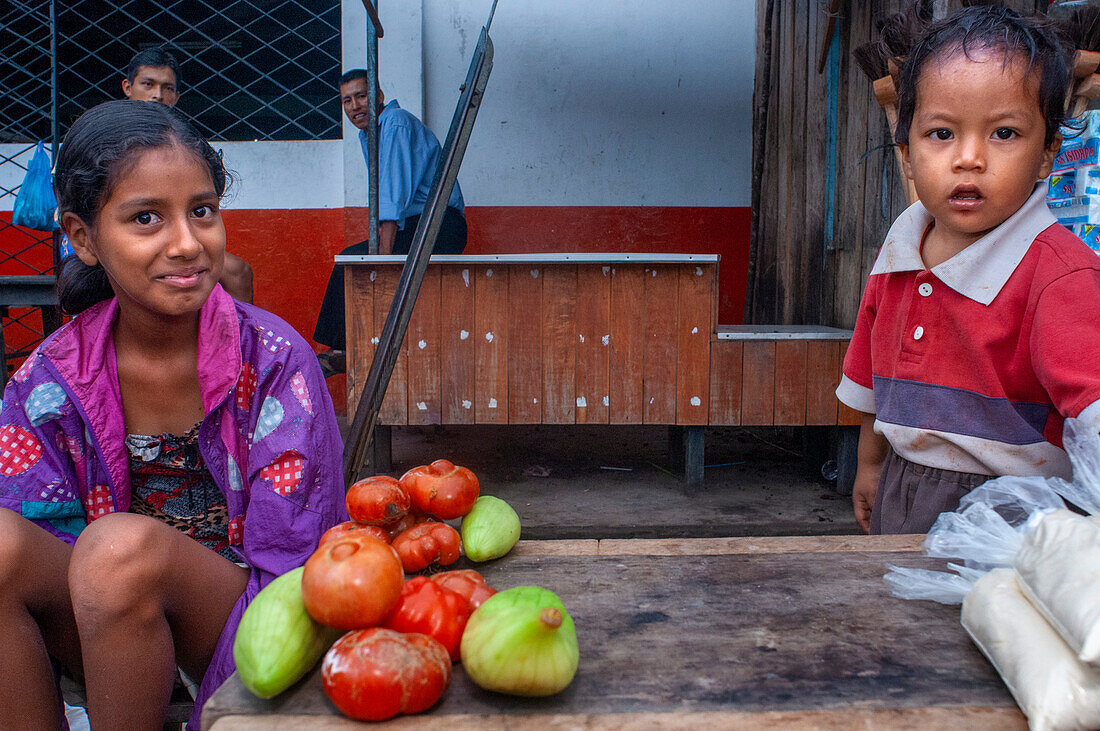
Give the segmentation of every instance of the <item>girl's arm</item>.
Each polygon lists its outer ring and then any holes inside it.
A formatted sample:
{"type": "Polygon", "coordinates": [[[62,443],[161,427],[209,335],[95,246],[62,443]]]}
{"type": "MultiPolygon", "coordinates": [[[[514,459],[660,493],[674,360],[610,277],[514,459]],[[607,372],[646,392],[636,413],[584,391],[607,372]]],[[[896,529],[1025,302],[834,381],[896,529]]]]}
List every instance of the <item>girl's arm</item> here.
{"type": "Polygon", "coordinates": [[[852,495],[855,518],[864,532],[869,532],[869,522],[878,487],[880,476],[889,446],[887,439],[874,431],[875,413],[862,413],[858,451],[857,471],[852,495]]]}

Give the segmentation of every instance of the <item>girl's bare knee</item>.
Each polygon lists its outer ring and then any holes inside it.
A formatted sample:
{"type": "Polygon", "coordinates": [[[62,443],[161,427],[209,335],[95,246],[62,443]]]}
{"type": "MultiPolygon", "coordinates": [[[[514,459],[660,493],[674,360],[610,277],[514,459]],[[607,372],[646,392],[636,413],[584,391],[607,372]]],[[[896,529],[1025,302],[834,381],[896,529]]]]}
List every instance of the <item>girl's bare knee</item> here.
{"type": "Polygon", "coordinates": [[[107,515],[89,524],[78,537],[69,566],[68,581],[74,607],[79,616],[81,608],[96,607],[99,611],[129,610],[143,598],[148,598],[156,585],[156,574],[163,561],[157,548],[155,524],[141,516],[121,513],[107,515]]]}

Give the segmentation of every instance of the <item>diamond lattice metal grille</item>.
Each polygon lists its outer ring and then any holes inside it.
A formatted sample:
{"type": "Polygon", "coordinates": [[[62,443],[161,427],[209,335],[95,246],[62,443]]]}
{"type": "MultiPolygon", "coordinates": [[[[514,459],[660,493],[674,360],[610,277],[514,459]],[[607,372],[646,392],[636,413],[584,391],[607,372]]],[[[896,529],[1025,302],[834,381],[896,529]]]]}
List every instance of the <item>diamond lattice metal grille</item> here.
{"type": "MultiPolygon", "coordinates": [[[[4,277],[11,275],[40,275],[53,273],[53,242],[51,234],[11,225],[11,212],[37,141],[45,141],[48,150],[54,146],[53,67],[53,19],[51,15],[52,0],[4,0],[0,5],[0,210],[6,211],[0,215],[0,325],[2,329],[5,358],[0,361],[11,367],[17,366],[41,341],[45,329],[41,309],[36,307],[6,307],[3,301],[4,277]]],[[[0,379],[7,380],[7,374],[0,367],[0,379]]]]}
{"type": "Polygon", "coordinates": [[[179,0],[155,4],[142,0],[75,0],[58,9],[58,44],[61,127],[66,128],[83,110],[95,104],[121,96],[120,83],[128,61],[137,50],[161,46],[171,51],[180,62],[180,108],[209,138],[224,140],[276,140],[337,139],[341,134],[339,105],[335,93],[340,67],[340,0],[179,0]]]}
{"type": "Polygon", "coordinates": [[[5,0],[0,6],[0,27],[5,31],[0,34],[0,143],[29,142],[44,139],[48,141],[51,133],[51,107],[50,2],[46,0],[5,0]]]}

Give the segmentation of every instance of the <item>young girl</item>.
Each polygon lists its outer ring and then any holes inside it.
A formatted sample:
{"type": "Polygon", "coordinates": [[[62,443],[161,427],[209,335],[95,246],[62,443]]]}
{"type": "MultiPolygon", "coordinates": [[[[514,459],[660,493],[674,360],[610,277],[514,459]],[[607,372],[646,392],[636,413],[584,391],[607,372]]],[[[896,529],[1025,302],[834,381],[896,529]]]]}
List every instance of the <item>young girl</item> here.
{"type": "Polygon", "coordinates": [[[220,156],[168,106],[121,100],[91,109],[73,124],[58,155],[55,178],[60,223],[77,253],[65,266],[58,284],[62,306],[75,318],[44,341],[7,384],[0,420],[0,587],[0,718],[13,728],[58,728],[62,723],[54,673],[60,669],[84,681],[94,728],[160,728],[179,668],[201,684],[190,723],[196,728],[203,702],[234,669],[231,643],[247,602],[273,577],[304,563],[324,530],[346,519],[341,472],[342,446],[328,394],[312,349],[280,318],[230,298],[218,285],[226,239],[218,205],[227,183],[220,156]]]}
{"type": "Polygon", "coordinates": [[[967,491],[995,475],[1069,475],[1071,468],[1061,442],[1063,419],[1073,416],[1100,430],[1100,259],[1055,220],[1045,205],[1045,184],[1058,148],[1069,79],[1068,52],[1044,21],[998,7],[970,7],[928,27],[912,47],[898,79],[899,103],[896,139],[920,199],[893,223],[869,277],[837,395],[844,403],[864,413],[853,499],[856,519],[872,533],[926,533],[940,512],[954,510],[967,491]]]}

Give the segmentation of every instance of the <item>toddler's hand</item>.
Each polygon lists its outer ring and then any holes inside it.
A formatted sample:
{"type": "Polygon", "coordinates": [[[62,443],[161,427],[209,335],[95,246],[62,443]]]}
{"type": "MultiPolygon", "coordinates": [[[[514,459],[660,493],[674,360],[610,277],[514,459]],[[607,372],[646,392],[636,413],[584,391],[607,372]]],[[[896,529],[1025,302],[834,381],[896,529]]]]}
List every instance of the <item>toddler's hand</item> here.
{"type": "Polygon", "coordinates": [[[870,470],[861,468],[857,470],[857,474],[853,484],[853,491],[852,495],[854,514],[857,521],[864,533],[869,533],[869,522],[878,487],[879,475],[870,470]]]}

